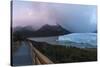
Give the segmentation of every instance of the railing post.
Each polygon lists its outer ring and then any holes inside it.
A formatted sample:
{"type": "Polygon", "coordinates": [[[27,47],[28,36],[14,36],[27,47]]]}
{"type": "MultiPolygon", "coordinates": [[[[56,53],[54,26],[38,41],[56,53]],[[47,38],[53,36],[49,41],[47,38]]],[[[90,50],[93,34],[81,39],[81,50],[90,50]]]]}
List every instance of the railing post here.
{"type": "Polygon", "coordinates": [[[31,52],[33,59],[33,63],[36,64],[51,64],[54,63],[50,60],[48,60],[50,59],[45,56],[32,45],[31,41],[29,41],[30,49],[31,47],[31,52]]]}

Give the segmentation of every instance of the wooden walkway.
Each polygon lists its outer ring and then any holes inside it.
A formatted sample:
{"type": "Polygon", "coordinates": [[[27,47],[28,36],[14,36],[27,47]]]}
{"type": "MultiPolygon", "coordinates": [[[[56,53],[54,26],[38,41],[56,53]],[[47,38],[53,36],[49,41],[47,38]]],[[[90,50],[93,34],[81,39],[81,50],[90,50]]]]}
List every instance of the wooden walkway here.
{"type": "Polygon", "coordinates": [[[13,64],[12,62],[13,66],[18,66],[29,65],[33,65],[46,64],[53,64],[53,63],[49,58],[44,55],[37,49],[33,46],[35,44],[33,44],[29,41],[22,41],[21,43],[21,47],[18,49],[16,53],[13,53],[15,54],[11,57],[14,58],[12,60],[13,64]]]}

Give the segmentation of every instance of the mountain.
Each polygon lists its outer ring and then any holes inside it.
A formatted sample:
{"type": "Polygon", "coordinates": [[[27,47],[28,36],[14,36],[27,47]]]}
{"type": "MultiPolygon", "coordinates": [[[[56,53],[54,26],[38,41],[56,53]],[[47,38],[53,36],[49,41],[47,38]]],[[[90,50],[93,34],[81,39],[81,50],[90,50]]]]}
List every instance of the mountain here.
{"type": "Polygon", "coordinates": [[[16,33],[20,35],[20,36],[27,37],[39,37],[52,36],[56,36],[60,35],[69,34],[70,32],[66,30],[59,25],[49,25],[47,24],[43,26],[39,29],[38,30],[34,30],[32,26],[19,27],[13,28],[15,34],[16,33]]]}
{"type": "Polygon", "coordinates": [[[63,28],[59,25],[49,25],[47,24],[43,26],[38,30],[36,31],[39,37],[40,36],[55,36],[67,34],[72,33],[63,28]],[[40,33],[41,33],[41,34],[40,35],[40,33]]]}
{"type": "Polygon", "coordinates": [[[14,30],[13,34],[14,36],[24,38],[32,36],[34,31],[31,26],[27,26],[25,27],[19,27],[13,28],[13,32],[14,30]]]}
{"type": "Polygon", "coordinates": [[[19,31],[24,27],[19,26],[17,27],[12,28],[13,33],[14,32],[19,31]]]}

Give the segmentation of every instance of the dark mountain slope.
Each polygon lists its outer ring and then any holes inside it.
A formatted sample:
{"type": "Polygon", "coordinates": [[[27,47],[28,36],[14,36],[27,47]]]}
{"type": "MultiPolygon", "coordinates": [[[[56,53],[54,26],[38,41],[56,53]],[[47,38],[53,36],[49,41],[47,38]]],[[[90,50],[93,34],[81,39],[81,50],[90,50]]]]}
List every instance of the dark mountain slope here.
{"type": "Polygon", "coordinates": [[[31,27],[33,26],[19,27],[13,28],[14,32],[13,33],[14,36],[25,38],[30,37],[43,37],[52,36],[56,36],[60,35],[69,34],[70,32],[66,30],[59,25],[49,25],[47,24],[43,26],[39,29],[37,30],[35,30],[31,27]]]}
{"type": "Polygon", "coordinates": [[[38,30],[36,32],[38,37],[39,36],[56,36],[60,35],[69,34],[70,32],[66,30],[59,25],[49,25],[47,24],[43,26],[38,30]]]}

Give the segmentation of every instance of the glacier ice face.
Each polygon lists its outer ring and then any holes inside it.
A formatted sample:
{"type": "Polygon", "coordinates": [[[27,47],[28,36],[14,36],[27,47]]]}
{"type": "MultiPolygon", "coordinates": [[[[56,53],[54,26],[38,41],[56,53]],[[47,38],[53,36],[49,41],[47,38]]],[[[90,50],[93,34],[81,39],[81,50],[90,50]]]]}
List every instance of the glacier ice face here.
{"type": "Polygon", "coordinates": [[[97,44],[97,34],[95,33],[75,33],[71,34],[62,36],[59,36],[58,41],[71,41],[77,43],[87,43],[93,45],[91,46],[96,46],[97,44]]]}

